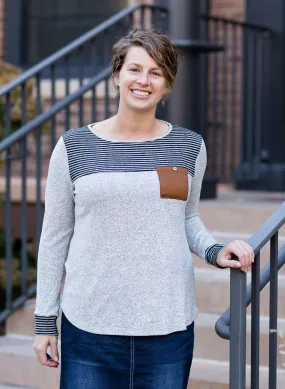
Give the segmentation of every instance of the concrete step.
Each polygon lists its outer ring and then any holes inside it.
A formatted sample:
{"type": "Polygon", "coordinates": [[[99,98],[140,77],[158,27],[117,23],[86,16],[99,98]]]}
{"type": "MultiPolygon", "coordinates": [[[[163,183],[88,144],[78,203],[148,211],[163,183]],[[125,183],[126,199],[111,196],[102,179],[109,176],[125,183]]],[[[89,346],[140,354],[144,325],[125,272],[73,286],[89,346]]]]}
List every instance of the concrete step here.
{"type": "MultiPolygon", "coordinates": [[[[41,366],[37,360],[32,349],[33,337],[8,337],[0,338],[0,376],[3,383],[27,387],[27,388],[50,389],[58,389],[59,385],[60,369],[52,369],[41,366]],[[17,366],[17,370],[15,372],[15,366],[17,366]]],[[[193,360],[188,389],[224,389],[228,388],[229,376],[229,363],[226,361],[221,361],[199,358],[195,356],[193,360]]],[[[260,367],[260,389],[268,388],[268,367],[260,367]]],[[[285,385],[285,370],[278,369],[277,376],[278,382],[277,389],[284,389],[285,385]]],[[[247,386],[249,386],[250,372],[250,368],[248,364],[247,369],[247,386]]]]}
{"type": "MultiPolygon", "coordinates": [[[[284,201],[284,193],[276,192],[261,192],[235,191],[230,188],[219,185],[218,196],[217,200],[201,200],[199,209],[201,218],[209,230],[214,231],[221,231],[223,232],[232,231],[251,234],[257,230],[272,214],[276,210],[279,208],[284,201]]],[[[280,230],[279,234],[285,236],[285,225],[280,230]]]]}
{"type": "MultiPolygon", "coordinates": [[[[189,384],[187,389],[229,389],[229,363],[209,359],[205,359],[193,358],[193,360],[190,377],[189,384]]],[[[259,389],[268,389],[268,367],[260,367],[259,371],[260,373],[260,382],[259,389]]],[[[277,389],[284,389],[285,385],[285,370],[278,369],[277,374],[277,389]]],[[[250,389],[250,365],[246,365],[246,387],[250,389]]]]}
{"type": "MultiPolygon", "coordinates": [[[[229,389],[229,385],[228,384],[224,384],[197,380],[190,379],[188,384],[187,389],[229,389]]],[[[193,367],[194,369],[194,366],[193,367]]]]}
{"type": "MultiPolygon", "coordinates": [[[[34,324],[35,298],[28,300],[23,306],[16,311],[6,320],[5,329],[6,335],[17,335],[30,336],[30,337],[34,336],[34,324]]],[[[61,314],[57,320],[57,325],[60,332],[61,326],[61,314]]]]}
{"type": "Polygon", "coordinates": [[[0,383],[0,389],[39,389],[37,388],[25,387],[23,386],[13,385],[2,383],[4,384],[0,383]]]}
{"type": "Polygon", "coordinates": [[[7,335],[16,334],[26,336],[34,336],[34,317],[35,303],[35,299],[29,299],[22,307],[15,311],[12,315],[7,318],[5,325],[5,331],[7,335]]]}
{"type": "MultiPolygon", "coordinates": [[[[194,357],[201,359],[209,359],[227,362],[229,359],[229,341],[221,338],[215,333],[215,324],[221,315],[217,314],[201,313],[195,321],[195,338],[194,357]]],[[[269,353],[269,321],[268,317],[260,317],[260,366],[268,367],[269,361],[268,355],[269,353]]],[[[247,317],[247,334],[246,339],[247,347],[246,351],[247,359],[247,364],[251,363],[250,354],[251,356],[251,318],[249,314],[247,317]]],[[[285,334],[285,319],[278,319],[278,324],[277,328],[285,334]]],[[[282,365],[285,361],[285,360],[280,353],[278,356],[278,368],[282,369],[282,365]]],[[[282,344],[282,339],[278,336],[278,345],[282,344]]]]}
{"type": "MultiPolygon", "coordinates": [[[[195,268],[197,305],[200,311],[212,313],[222,313],[229,307],[230,301],[230,269],[217,269],[208,265],[208,268],[195,268]]],[[[280,274],[278,277],[278,318],[285,318],[285,275],[280,274]]],[[[260,295],[260,316],[269,316],[269,283],[262,291],[260,295]]],[[[247,283],[251,282],[251,274],[247,274],[247,283]]],[[[248,308],[248,312],[250,312],[250,305],[248,308]]]]}
{"type": "Polygon", "coordinates": [[[42,366],[36,358],[34,351],[32,347],[34,338],[33,337],[29,337],[17,335],[0,337],[0,380],[4,383],[23,386],[30,388],[47,389],[58,389],[59,385],[59,369],[53,369],[42,366]],[[16,372],[15,367],[17,367],[16,372]]]}

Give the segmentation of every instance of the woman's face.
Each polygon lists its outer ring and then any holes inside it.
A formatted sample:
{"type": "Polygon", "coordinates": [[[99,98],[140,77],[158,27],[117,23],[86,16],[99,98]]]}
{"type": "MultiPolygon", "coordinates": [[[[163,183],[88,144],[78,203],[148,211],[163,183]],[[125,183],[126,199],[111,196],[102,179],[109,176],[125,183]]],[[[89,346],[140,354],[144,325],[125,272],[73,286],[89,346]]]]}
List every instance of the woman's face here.
{"type": "Polygon", "coordinates": [[[148,111],[153,109],[155,110],[158,103],[167,90],[166,81],[162,70],[144,48],[133,46],[129,50],[126,56],[125,61],[119,73],[115,77],[115,84],[119,87],[120,93],[120,103],[122,102],[133,109],[138,110],[143,110],[148,111]]]}

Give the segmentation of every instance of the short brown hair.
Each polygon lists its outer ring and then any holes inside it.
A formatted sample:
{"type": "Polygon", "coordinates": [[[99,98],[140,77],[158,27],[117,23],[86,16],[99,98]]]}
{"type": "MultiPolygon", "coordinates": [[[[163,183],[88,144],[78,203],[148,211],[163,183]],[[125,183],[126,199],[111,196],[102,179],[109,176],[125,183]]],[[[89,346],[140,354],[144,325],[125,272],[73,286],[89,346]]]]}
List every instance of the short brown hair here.
{"type": "Polygon", "coordinates": [[[120,71],[125,61],[125,59],[129,49],[134,46],[138,46],[144,48],[147,52],[154,60],[162,70],[165,78],[168,89],[172,88],[178,69],[178,54],[174,46],[167,35],[165,35],[154,29],[144,29],[136,28],[131,30],[124,36],[113,46],[111,62],[113,76],[120,71]]]}

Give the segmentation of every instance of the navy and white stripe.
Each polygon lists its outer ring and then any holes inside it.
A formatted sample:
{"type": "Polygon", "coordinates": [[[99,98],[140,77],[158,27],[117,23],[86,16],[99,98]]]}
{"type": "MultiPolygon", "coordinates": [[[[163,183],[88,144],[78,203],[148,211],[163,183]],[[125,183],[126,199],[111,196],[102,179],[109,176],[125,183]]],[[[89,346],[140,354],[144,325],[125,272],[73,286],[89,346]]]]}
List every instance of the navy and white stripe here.
{"type": "Polygon", "coordinates": [[[219,253],[225,246],[222,244],[219,243],[212,246],[211,246],[206,250],[205,257],[206,262],[214,266],[221,268],[217,263],[216,261],[219,253]]]}
{"type": "Polygon", "coordinates": [[[63,134],[63,138],[67,151],[70,174],[72,182],[85,175],[102,172],[133,172],[154,171],[157,166],[165,166],[170,165],[187,168],[192,177],[195,175],[195,166],[196,160],[201,148],[202,141],[202,137],[198,134],[190,130],[177,126],[173,126],[171,131],[166,136],[153,140],[140,142],[134,141],[123,142],[118,141],[114,142],[103,139],[97,136],[87,127],[72,129],[63,134]]]}
{"type": "Polygon", "coordinates": [[[57,335],[58,335],[58,331],[56,323],[57,317],[58,316],[53,316],[47,317],[43,316],[35,315],[35,334],[57,335]]]}

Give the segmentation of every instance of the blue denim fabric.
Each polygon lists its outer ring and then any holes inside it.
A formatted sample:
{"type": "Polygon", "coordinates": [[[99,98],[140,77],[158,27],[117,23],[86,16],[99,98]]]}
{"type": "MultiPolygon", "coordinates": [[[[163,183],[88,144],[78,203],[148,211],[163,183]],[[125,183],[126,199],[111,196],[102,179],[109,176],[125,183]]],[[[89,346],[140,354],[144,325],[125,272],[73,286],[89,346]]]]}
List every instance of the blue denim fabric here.
{"type": "Polygon", "coordinates": [[[61,370],[60,389],[186,389],[188,381],[193,354],[194,338],[194,322],[185,330],[165,335],[153,336],[126,336],[93,334],[79,329],[70,323],[62,312],[61,341],[61,370]]]}

